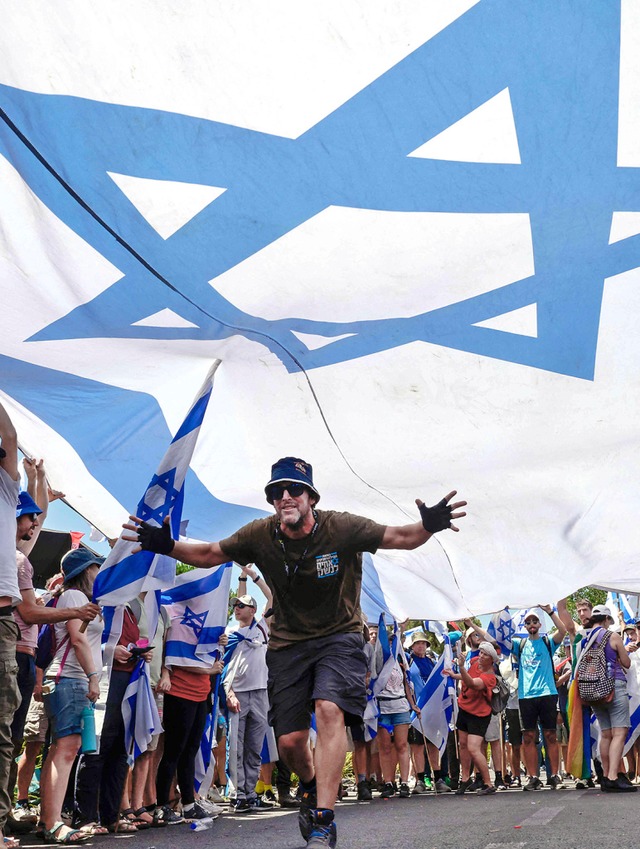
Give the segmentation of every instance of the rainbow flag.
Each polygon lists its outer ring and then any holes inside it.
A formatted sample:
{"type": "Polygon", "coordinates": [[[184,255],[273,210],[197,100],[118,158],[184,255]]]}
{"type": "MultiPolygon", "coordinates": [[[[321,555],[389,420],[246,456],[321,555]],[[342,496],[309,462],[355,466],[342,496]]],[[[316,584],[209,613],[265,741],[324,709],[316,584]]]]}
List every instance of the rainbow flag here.
{"type": "Polygon", "coordinates": [[[591,774],[591,746],[590,709],[584,705],[579,695],[577,678],[573,679],[569,689],[568,704],[567,711],[570,730],[567,757],[567,771],[577,779],[588,779],[591,774]]]}

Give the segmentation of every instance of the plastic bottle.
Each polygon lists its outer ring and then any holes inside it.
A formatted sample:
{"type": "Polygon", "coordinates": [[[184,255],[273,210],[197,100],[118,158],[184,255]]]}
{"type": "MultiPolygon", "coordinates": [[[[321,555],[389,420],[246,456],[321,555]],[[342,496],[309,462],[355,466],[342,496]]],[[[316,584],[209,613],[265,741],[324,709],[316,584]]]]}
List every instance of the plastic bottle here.
{"type": "Polygon", "coordinates": [[[82,754],[97,753],[97,746],[94,709],[92,705],[87,705],[83,710],[81,716],[81,746],[80,750],[82,754]]]}
{"type": "Polygon", "coordinates": [[[201,831],[209,829],[213,824],[213,818],[208,818],[202,819],[195,822],[190,823],[190,829],[193,831],[201,831]]]}

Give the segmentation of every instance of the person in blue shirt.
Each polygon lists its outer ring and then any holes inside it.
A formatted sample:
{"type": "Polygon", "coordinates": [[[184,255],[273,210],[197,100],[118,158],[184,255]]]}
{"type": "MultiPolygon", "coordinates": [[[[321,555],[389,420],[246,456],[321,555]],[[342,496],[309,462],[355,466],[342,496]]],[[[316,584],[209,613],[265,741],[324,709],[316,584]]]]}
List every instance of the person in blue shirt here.
{"type": "Polygon", "coordinates": [[[540,605],[541,609],[548,613],[557,629],[550,638],[540,636],[541,621],[535,609],[528,611],[524,621],[528,636],[521,640],[513,640],[513,655],[519,666],[519,707],[522,720],[524,757],[529,779],[523,790],[535,790],[543,787],[538,775],[538,757],[535,742],[538,721],[544,734],[545,746],[551,766],[552,774],[548,782],[553,789],[565,789],[559,773],[559,749],[556,736],[556,725],[558,694],[554,676],[553,654],[566,635],[566,628],[556,611],[551,605],[540,605]]]}

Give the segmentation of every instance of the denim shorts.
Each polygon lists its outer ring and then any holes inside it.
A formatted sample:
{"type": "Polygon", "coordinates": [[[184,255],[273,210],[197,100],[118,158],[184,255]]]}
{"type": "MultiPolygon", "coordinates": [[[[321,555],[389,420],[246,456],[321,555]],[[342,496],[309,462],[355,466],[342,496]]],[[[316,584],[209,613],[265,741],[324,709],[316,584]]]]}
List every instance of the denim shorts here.
{"type": "MultiPolygon", "coordinates": [[[[88,681],[85,679],[61,677],[54,687],[53,692],[43,695],[45,709],[51,725],[51,736],[54,741],[60,738],[81,733],[81,719],[82,711],[90,704],[87,698],[88,688],[88,681]]],[[[53,685],[55,682],[47,682],[53,685]]]]}
{"type": "Polygon", "coordinates": [[[629,699],[627,693],[627,681],[616,680],[614,688],[614,697],[612,701],[605,705],[592,705],[592,708],[598,720],[601,730],[609,730],[613,728],[630,728],[630,718],[629,699]]]}
{"type": "Polygon", "coordinates": [[[411,711],[404,711],[402,712],[398,712],[381,714],[379,718],[379,723],[384,726],[394,727],[400,725],[409,725],[411,721],[411,711]]]}

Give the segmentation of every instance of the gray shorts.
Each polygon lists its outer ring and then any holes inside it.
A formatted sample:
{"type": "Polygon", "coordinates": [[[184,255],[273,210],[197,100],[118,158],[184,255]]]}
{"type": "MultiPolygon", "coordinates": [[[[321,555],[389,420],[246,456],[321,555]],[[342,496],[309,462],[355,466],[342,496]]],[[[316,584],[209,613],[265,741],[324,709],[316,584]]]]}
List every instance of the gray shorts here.
{"type": "Polygon", "coordinates": [[[598,720],[601,730],[608,730],[614,728],[626,728],[630,727],[630,720],[629,699],[627,693],[627,685],[626,681],[616,680],[614,690],[614,698],[608,705],[592,705],[592,708],[598,720]]]}
{"type": "Polygon", "coordinates": [[[274,729],[276,737],[295,731],[309,729],[315,700],[322,699],[335,703],[345,713],[345,724],[350,726],[361,722],[366,703],[366,687],[367,660],[363,649],[365,640],[360,632],[353,632],[306,640],[283,649],[267,651],[269,709],[269,723],[274,729]]]}

